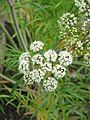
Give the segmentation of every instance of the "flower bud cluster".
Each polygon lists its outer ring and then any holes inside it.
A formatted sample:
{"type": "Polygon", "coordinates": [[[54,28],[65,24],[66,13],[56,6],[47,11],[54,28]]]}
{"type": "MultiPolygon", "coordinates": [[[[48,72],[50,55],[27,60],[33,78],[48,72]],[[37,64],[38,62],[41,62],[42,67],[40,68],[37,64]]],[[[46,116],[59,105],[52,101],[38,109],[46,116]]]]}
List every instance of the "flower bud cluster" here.
{"type": "Polygon", "coordinates": [[[86,19],[83,23],[82,28],[82,32],[87,35],[90,36],[90,19],[86,19]]]}
{"type": "Polygon", "coordinates": [[[62,18],[61,16],[58,22],[59,24],[64,26],[64,27],[69,29],[70,28],[76,25],[74,24],[77,24],[77,16],[76,18],[74,14],[66,13],[64,14],[63,14],[62,18]]]}
{"type": "Polygon", "coordinates": [[[87,52],[88,54],[88,51],[90,51],[90,24],[90,0],[75,0],[75,6],[79,8],[79,13],[85,13],[85,15],[81,14],[78,14],[77,16],[76,10],[74,14],[72,13],[73,14],[69,13],[66,13],[61,16],[58,21],[59,29],[59,35],[60,43],[59,41],[60,47],[60,48],[70,52],[73,56],[81,58],[82,56],[84,57],[87,52]]]}
{"type": "Polygon", "coordinates": [[[90,16],[90,0],[75,0],[75,6],[79,8],[79,12],[84,13],[85,13],[85,16],[90,16]]]}

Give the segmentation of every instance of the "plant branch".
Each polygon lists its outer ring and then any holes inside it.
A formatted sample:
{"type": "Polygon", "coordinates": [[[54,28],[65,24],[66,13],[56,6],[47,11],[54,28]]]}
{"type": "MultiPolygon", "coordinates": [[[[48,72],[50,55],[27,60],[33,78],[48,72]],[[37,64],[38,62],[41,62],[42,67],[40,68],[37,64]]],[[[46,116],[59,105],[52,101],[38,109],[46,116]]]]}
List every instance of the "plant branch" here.
{"type": "Polygon", "coordinates": [[[17,49],[18,49],[16,45],[11,36],[10,36],[8,32],[1,21],[0,20],[0,24],[1,28],[4,32],[8,38],[8,39],[13,46],[17,49]]]}
{"type": "Polygon", "coordinates": [[[14,30],[14,31],[16,34],[19,45],[19,46],[23,51],[23,48],[21,40],[20,41],[18,34],[17,36],[17,31],[14,25],[12,23],[12,26],[14,30]]]}
{"type": "MultiPolygon", "coordinates": [[[[10,83],[16,84],[16,81],[13,80],[0,73],[0,77],[4,78],[4,79],[8,81],[1,81],[0,83],[7,83],[12,82],[10,83]]],[[[26,87],[25,86],[24,91],[30,92],[34,94],[38,93],[36,91],[31,89],[32,88],[26,87]]],[[[20,84],[19,86],[21,87],[20,84]]]]}
{"type": "Polygon", "coordinates": [[[12,80],[9,78],[0,73],[0,77],[1,77],[10,82],[15,84],[16,82],[13,80],[12,80]]]}
{"type": "Polygon", "coordinates": [[[25,51],[29,51],[28,50],[26,46],[23,38],[19,27],[16,15],[15,10],[13,4],[13,0],[8,0],[8,1],[10,8],[12,16],[14,23],[14,24],[16,28],[17,34],[19,37],[19,38],[21,41],[25,50],[25,51]]]}

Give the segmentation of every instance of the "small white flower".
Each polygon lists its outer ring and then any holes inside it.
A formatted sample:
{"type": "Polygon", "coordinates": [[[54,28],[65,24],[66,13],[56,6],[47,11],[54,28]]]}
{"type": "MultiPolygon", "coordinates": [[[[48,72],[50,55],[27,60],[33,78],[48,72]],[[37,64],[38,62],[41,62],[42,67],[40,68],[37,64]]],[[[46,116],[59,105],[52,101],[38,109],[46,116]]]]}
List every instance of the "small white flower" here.
{"type": "Polygon", "coordinates": [[[33,62],[33,64],[42,64],[44,58],[41,56],[43,55],[38,54],[34,55],[31,59],[33,62]]]}
{"type": "Polygon", "coordinates": [[[35,42],[31,43],[30,47],[30,51],[31,49],[33,52],[37,52],[43,49],[44,44],[40,41],[33,41],[35,42]]]}
{"type": "Polygon", "coordinates": [[[48,72],[52,71],[52,64],[48,62],[45,62],[45,63],[41,65],[42,69],[44,72],[48,72]]]}
{"type": "Polygon", "coordinates": [[[23,52],[19,58],[19,62],[24,61],[30,62],[29,61],[31,57],[29,52],[23,52]]]}
{"type": "Polygon", "coordinates": [[[56,78],[60,78],[65,76],[66,72],[66,71],[65,67],[62,66],[58,64],[54,67],[53,66],[53,71],[52,72],[56,78]]]}
{"type": "Polygon", "coordinates": [[[19,64],[18,69],[21,73],[27,73],[25,72],[29,71],[29,63],[25,61],[21,61],[19,64]]]}
{"type": "Polygon", "coordinates": [[[65,66],[69,66],[67,65],[72,64],[72,61],[73,59],[69,52],[65,51],[62,51],[58,54],[59,58],[58,59],[60,64],[64,65],[65,66]]]}
{"type": "Polygon", "coordinates": [[[53,91],[55,90],[57,86],[57,82],[54,78],[50,77],[46,80],[44,80],[43,85],[43,86],[45,90],[46,91],[50,91],[48,92],[53,91]]]}
{"type": "Polygon", "coordinates": [[[80,41],[77,41],[77,45],[80,49],[83,45],[84,44],[80,41]]]}
{"type": "Polygon", "coordinates": [[[26,82],[29,86],[29,84],[33,84],[34,83],[34,79],[33,81],[30,71],[29,71],[25,73],[23,77],[25,84],[26,82]]]}
{"type": "Polygon", "coordinates": [[[45,52],[44,55],[44,56],[47,60],[48,61],[55,62],[57,58],[57,53],[53,50],[49,50],[45,52]]]}

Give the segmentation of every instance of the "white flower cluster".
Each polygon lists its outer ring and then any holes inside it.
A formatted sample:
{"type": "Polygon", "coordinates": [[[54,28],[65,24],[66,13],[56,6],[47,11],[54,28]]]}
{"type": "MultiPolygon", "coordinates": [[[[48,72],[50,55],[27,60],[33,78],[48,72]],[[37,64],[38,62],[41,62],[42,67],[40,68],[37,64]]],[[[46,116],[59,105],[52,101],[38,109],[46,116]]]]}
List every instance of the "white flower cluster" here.
{"type": "Polygon", "coordinates": [[[61,16],[58,22],[59,24],[64,26],[66,28],[70,28],[74,26],[77,22],[77,16],[76,18],[74,14],[66,13],[64,13],[62,17],[61,16]]]}
{"type": "Polygon", "coordinates": [[[32,52],[37,52],[43,49],[44,44],[40,41],[34,41],[30,46],[30,50],[34,51],[32,52]]]}
{"type": "Polygon", "coordinates": [[[26,84],[27,82],[28,86],[29,84],[33,84],[33,82],[34,82],[32,78],[31,73],[32,72],[28,71],[25,73],[24,74],[23,78],[26,84]]]}
{"type": "Polygon", "coordinates": [[[49,78],[46,80],[44,80],[43,85],[45,90],[48,91],[52,91],[56,89],[57,85],[57,80],[51,77],[47,77],[49,78]]]}
{"type": "Polygon", "coordinates": [[[37,83],[41,82],[41,81],[44,77],[45,74],[42,70],[38,69],[39,70],[35,69],[34,70],[29,73],[31,73],[31,77],[33,81],[37,83]]]}
{"type": "Polygon", "coordinates": [[[65,76],[66,72],[66,68],[59,64],[58,64],[53,68],[53,72],[56,78],[60,78],[65,76]]]}
{"type": "Polygon", "coordinates": [[[79,8],[79,10],[81,13],[84,12],[86,16],[90,16],[90,0],[75,0],[75,6],[79,8]]]}
{"type": "Polygon", "coordinates": [[[40,83],[42,79],[43,81],[45,74],[41,69],[35,69],[31,71],[29,71],[25,73],[23,78],[24,78],[25,83],[29,84],[33,84],[35,82],[36,83],[40,83]]]}
{"type": "Polygon", "coordinates": [[[42,69],[45,73],[48,72],[52,71],[52,64],[48,62],[45,62],[45,63],[41,65],[42,69]]]}
{"type": "Polygon", "coordinates": [[[42,55],[39,54],[35,54],[31,59],[33,62],[33,64],[42,64],[43,62],[44,57],[43,59],[42,55]]]}
{"type": "Polygon", "coordinates": [[[47,61],[55,62],[57,58],[57,53],[53,50],[48,50],[48,51],[44,53],[44,57],[48,60],[47,61]]]}
{"type": "Polygon", "coordinates": [[[67,66],[72,63],[72,59],[73,60],[71,55],[69,55],[69,53],[65,52],[65,51],[70,51],[70,53],[71,54],[78,58],[83,59],[83,57],[85,61],[88,61],[84,63],[90,64],[89,63],[89,56],[88,54],[90,50],[90,0],[75,0],[75,4],[76,8],[74,12],[73,12],[73,8],[71,8],[72,10],[71,9],[70,13],[65,13],[61,16],[57,22],[58,22],[59,30],[59,41],[58,48],[60,48],[66,50],[63,52],[62,50],[58,55],[57,60],[59,60],[60,64],[65,67],[66,66],[67,66]],[[79,11],[79,14],[76,13],[79,11]]]}
{"type": "Polygon", "coordinates": [[[73,60],[72,57],[69,52],[65,51],[61,51],[58,56],[60,57],[58,59],[60,63],[61,64],[65,66],[68,66],[70,63],[71,65],[73,60]]]}
{"type": "Polygon", "coordinates": [[[43,43],[39,41],[38,41],[33,42],[30,46],[30,50],[32,50],[34,52],[33,55],[30,55],[29,52],[26,52],[22,53],[22,54],[19,58],[19,71],[24,74],[23,78],[24,78],[25,83],[30,84],[38,83],[42,83],[45,90],[47,91],[51,91],[55,90],[57,86],[58,80],[59,79],[65,76],[66,74],[66,70],[65,66],[67,66],[72,63],[72,56],[66,51],[62,51],[58,54],[53,50],[51,50],[51,49],[43,53],[43,55],[40,54],[39,50],[43,49],[43,43]],[[29,64],[30,63],[34,66],[32,67],[34,68],[30,69],[31,68],[29,64]],[[39,53],[35,53],[35,52],[39,52],[39,53]]]}
{"type": "Polygon", "coordinates": [[[21,73],[27,73],[25,72],[29,71],[29,62],[31,58],[30,54],[28,53],[30,52],[24,52],[24,54],[23,52],[19,58],[19,67],[18,68],[21,73]]]}
{"type": "Polygon", "coordinates": [[[19,58],[19,62],[24,61],[30,62],[29,61],[31,57],[29,52],[24,52],[24,54],[23,52],[19,58]]]}
{"type": "Polygon", "coordinates": [[[29,71],[29,63],[25,61],[21,61],[19,64],[18,70],[22,73],[27,73],[25,72],[29,71]]]}

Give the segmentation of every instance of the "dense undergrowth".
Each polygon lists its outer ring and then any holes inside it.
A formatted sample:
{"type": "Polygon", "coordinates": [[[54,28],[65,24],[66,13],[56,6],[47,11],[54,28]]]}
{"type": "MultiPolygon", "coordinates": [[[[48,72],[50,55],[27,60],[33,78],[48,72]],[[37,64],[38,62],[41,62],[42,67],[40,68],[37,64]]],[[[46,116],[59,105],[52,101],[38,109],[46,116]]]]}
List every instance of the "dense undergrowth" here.
{"type": "MultiPolygon", "coordinates": [[[[8,106],[12,105],[19,115],[21,115],[23,110],[23,115],[30,115],[29,119],[33,119],[34,116],[38,120],[89,120],[90,118],[90,60],[90,30],[89,32],[90,26],[90,14],[85,16],[86,10],[90,11],[90,7],[84,10],[84,12],[80,12],[79,8],[75,4],[74,0],[13,0],[9,0],[5,1],[1,0],[0,3],[0,32],[1,30],[0,39],[0,44],[5,38],[5,45],[0,47],[3,51],[3,55],[4,59],[0,61],[0,64],[3,65],[3,70],[0,74],[1,78],[0,85],[0,111],[5,115],[4,106],[8,106]],[[30,51],[30,44],[36,40],[42,41],[45,44],[44,51],[51,49],[55,50],[58,54],[62,50],[70,52],[73,57],[73,61],[71,65],[67,68],[67,72],[64,77],[59,79],[58,87],[53,91],[49,92],[43,91],[39,88],[37,84],[29,85],[26,84],[23,79],[23,75],[19,72],[18,68],[19,64],[19,58],[22,53],[28,50],[30,51]],[[67,21],[65,24],[65,20],[70,20],[64,13],[70,13],[70,15],[74,14],[77,18],[75,25],[73,25],[74,19],[67,25],[67,21]],[[61,17],[64,15],[63,20],[61,17]],[[83,26],[84,23],[84,28],[83,26]]],[[[86,0],[87,6],[90,6],[90,3],[86,0]]],[[[72,19],[75,18],[73,15],[72,19]]]]}

